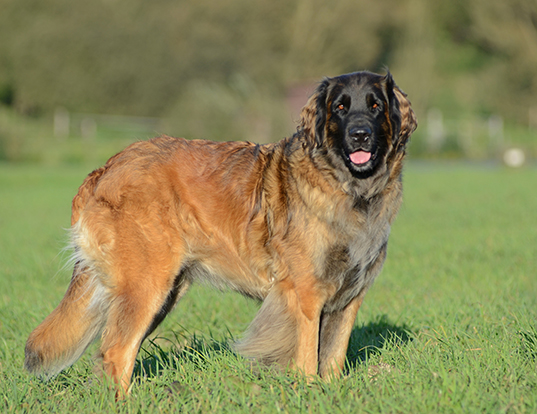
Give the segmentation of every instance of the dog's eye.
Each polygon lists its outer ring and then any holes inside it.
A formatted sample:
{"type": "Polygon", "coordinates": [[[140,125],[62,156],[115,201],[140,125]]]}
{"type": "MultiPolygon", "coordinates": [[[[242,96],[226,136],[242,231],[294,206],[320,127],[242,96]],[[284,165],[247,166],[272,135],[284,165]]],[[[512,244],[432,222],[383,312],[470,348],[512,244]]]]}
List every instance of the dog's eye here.
{"type": "Polygon", "coordinates": [[[343,113],[347,112],[349,109],[351,104],[351,100],[349,96],[345,94],[343,94],[335,100],[334,105],[334,112],[343,113]]]}
{"type": "Polygon", "coordinates": [[[376,112],[380,110],[380,104],[377,102],[373,102],[373,104],[371,106],[371,111],[376,112]]]}
{"type": "Polygon", "coordinates": [[[369,93],[366,97],[366,102],[368,107],[371,112],[377,112],[381,109],[382,105],[382,103],[373,93],[369,93]]]}

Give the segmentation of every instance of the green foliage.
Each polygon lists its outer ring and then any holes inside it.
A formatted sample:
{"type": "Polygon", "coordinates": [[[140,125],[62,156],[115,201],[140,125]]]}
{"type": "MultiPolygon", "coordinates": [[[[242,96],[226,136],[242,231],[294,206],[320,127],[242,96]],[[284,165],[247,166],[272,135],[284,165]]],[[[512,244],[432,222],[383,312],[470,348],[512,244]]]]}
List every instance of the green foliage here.
{"type": "Polygon", "coordinates": [[[227,82],[211,82],[199,80],[189,84],[184,93],[183,98],[169,110],[174,116],[169,117],[163,127],[169,135],[177,135],[193,139],[198,138],[212,139],[221,141],[248,140],[258,143],[265,143],[291,135],[295,128],[287,108],[282,108],[280,97],[272,91],[258,87],[248,78],[240,76],[235,76],[227,82]]]}
{"type": "Polygon", "coordinates": [[[130,140],[162,134],[219,140],[273,141],[292,134],[298,106],[305,103],[316,82],[324,77],[364,69],[382,71],[388,66],[399,84],[409,95],[420,122],[411,151],[414,157],[446,156],[475,159],[496,158],[510,145],[523,147],[530,159],[537,157],[537,75],[537,3],[533,0],[478,0],[433,2],[426,0],[379,0],[373,5],[365,0],[262,0],[254,2],[246,0],[179,0],[126,0],[79,2],[64,0],[3,0],[0,5],[0,160],[54,163],[97,162],[130,140]],[[56,139],[51,132],[51,119],[62,107],[74,118],[87,118],[96,123],[96,140],[79,141],[79,120],[72,121],[67,139],[56,139]],[[131,136],[98,120],[103,114],[158,117],[153,128],[125,125],[131,136]],[[430,145],[429,115],[436,110],[444,114],[444,132],[441,145],[430,145]],[[502,119],[505,129],[492,138],[487,125],[490,119],[502,119]],[[300,91],[297,103],[290,103],[293,92],[300,91]]]}
{"type": "MultiPolygon", "coordinates": [[[[457,111],[471,114],[496,113],[509,120],[528,125],[528,107],[536,105],[533,97],[537,95],[537,3],[533,0],[476,0],[441,2],[422,0],[379,0],[373,5],[365,0],[340,0],[329,2],[318,0],[223,0],[219,1],[125,0],[82,2],[63,0],[3,0],[0,9],[0,102],[13,105],[22,113],[50,113],[60,106],[76,112],[125,114],[176,118],[179,109],[191,104],[192,90],[205,83],[223,88],[239,76],[258,86],[263,93],[270,90],[269,105],[280,105],[287,88],[293,84],[362,69],[379,70],[388,65],[399,83],[411,96],[420,117],[433,105],[448,112],[452,103],[438,98],[450,91],[457,111]]],[[[207,112],[199,122],[210,123],[213,119],[207,112]]],[[[278,123],[281,119],[269,117],[269,123],[278,123]]]]}
{"type": "Polygon", "coordinates": [[[509,170],[484,166],[465,166],[449,164],[410,163],[405,173],[405,201],[393,228],[386,265],[362,306],[351,337],[345,378],[328,383],[316,381],[310,384],[293,374],[282,374],[253,367],[229,350],[228,341],[241,335],[258,308],[257,303],[230,292],[221,292],[195,285],[150,339],[145,342],[138,357],[131,397],[123,403],[115,403],[107,383],[92,374],[91,351],[69,369],[48,383],[29,376],[22,368],[24,343],[29,333],[59,302],[67,286],[70,269],[61,269],[65,259],[58,253],[68,240],[64,229],[69,226],[70,200],[89,169],[72,166],[44,167],[0,164],[0,366],[1,412],[155,412],[261,412],[468,413],[487,412],[526,413],[537,412],[537,290],[535,279],[537,193],[532,190],[537,179],[536,169],[509,170]]]}

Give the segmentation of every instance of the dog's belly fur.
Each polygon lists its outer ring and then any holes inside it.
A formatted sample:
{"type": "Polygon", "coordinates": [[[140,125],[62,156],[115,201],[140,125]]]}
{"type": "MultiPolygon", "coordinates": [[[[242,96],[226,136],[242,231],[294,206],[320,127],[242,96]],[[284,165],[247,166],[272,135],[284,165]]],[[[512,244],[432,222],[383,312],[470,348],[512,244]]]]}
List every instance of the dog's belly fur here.
{"type": "MultiPolygon", "coordinates": [[[[384,262],[390,230],[390,224],[386,221],[380,231],[373,235],[367,232],[360,235],[348,246],[335,246],[326,253],[327,260],[324,267],[323,275],[318,277],[334,287],[334,292],[325,305],[325,312],[331,312],[341,310],[364,289],[368,289],[372,285],[384,262]],[[371,267],[379,267],[378,271],[371,272],[371,267]]],[[[270,264],[279,262],[285,259],[270,256],[270,248],[265,251],[266,257],[271,257],[267,268],[251,268],[242,258],[234,254],[232,259],[233,267],[225,266],[223,259],[217,263],[211,253],[205,250],[203,254],[206,258],[202,259],[194,253],[191,258],[185,259],[185,276],[190,280],[209,284],[219,289],[230,288],[250,297],[263,300],[278,280],[278,276],[270,264]]]]}

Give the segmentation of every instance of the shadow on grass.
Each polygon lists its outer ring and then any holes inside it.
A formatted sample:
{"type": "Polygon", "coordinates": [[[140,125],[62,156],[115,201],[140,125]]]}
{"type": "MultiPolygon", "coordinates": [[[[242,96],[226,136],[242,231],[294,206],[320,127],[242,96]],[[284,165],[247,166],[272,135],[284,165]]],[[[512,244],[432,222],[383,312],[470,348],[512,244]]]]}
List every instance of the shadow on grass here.
{"type": "Polygon", "coordinates": [[[134,370],[133,377],[135,379],[139,377],[154,377],[160,375],[159,372],[164,369],[176,369],[184,364],[189,364],[200,368],[205,365],[208,359],[233,354],[231,347],[226,339],[218,340],[210,336],[209,338],[202,336],[183,334],[175,334],[176,338],[172,339],[159,337],[151,339],[146,339],[139,353],[134,370]],[[166,351],[160,343],[167,342],[166,351]]]}
{"type": "MultiPolygon", "coordinates": [[[[225,338],[216,340],[212,335],[208,337],[185,334],[180,335],[176,334],[176,338],[172,339],[156,338],[146,341],[140,352],[134,371],[134,378],[158,376],[160,371],[164,369],[176,369],[186,363],[202,369],[209,359],[228,358],[235,354],[230,345],[231,341],[225,338]],[[160,345],[163,341],[168,342],[170,346],[166,345],[167,351],[160,345]]],[[[395,324],[390,322],[387,315],[380,315],[376,320],[364,325],[355,327],[352,332],[347,353],[347,367],[351,368],[365,362],[371,357],[382,352],[386,347],[401,346],[412,340],[410,329],[404,324],[395,324]]]]}
{"type": "Polygon", "coordinates": [[[349,346],[347,352],[347,363],[349,367],[354,367],[366,361],[371,357],[382,352],[386,347],[399,346],[404,345],[412,340],[410,328],[404,324],[397,325],[390,322],[387,315],[379,315],[376,320],[364,325],[354,327],[349,342],[349,346]]]}

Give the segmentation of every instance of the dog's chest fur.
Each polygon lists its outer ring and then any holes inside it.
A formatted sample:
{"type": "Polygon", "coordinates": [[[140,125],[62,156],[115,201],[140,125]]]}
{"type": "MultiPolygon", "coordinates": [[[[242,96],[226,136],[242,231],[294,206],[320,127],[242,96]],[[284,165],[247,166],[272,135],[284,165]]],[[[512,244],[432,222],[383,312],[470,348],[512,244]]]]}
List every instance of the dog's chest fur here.
{"type": "MultiPolygon", "coordinates": [[[[388,240],[395,212],[385,210],[386,203],[383,197],[373,202],[363,202],[359,207],[359,214],[362,219],[360,225],[348,227],[347,231],[341,235],[341,242],[335,241],[326,253],[322,278],[327,282],[335,285],[336,291],[326,304],[325,310],[329,312],[339,310],[343,308],[364,289],[368,289],[380,271],[385,260],[388,240]]],[[[397,193],[390,196],[401,197],[400,188],[397,193]]]]}

